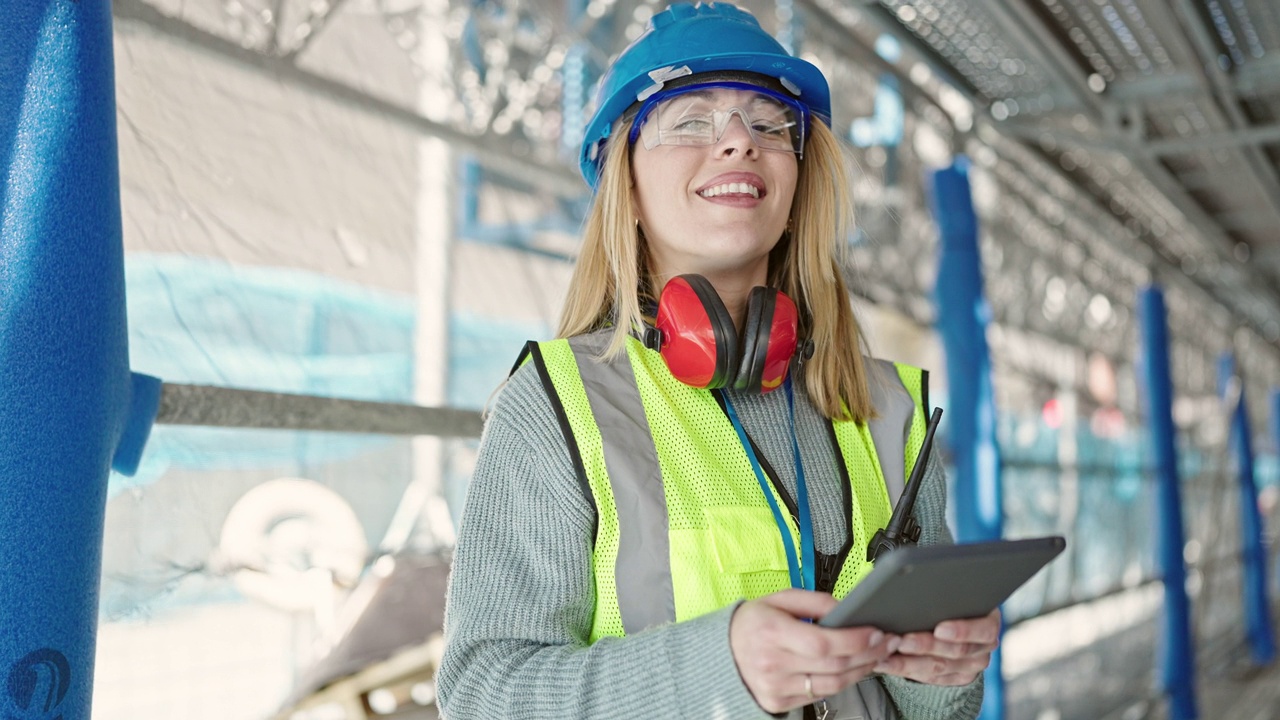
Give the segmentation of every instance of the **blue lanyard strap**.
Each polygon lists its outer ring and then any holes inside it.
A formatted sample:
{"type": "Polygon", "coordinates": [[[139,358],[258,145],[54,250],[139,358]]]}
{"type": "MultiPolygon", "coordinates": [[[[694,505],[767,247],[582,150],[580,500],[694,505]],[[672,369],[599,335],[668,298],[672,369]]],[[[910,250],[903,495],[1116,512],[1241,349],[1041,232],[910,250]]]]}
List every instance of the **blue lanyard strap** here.
{"type": "Polygon", "coordinates": [[[785,382],[789,409],[797,492],[797,498],[802,552],[803,588],[809,590],[816,590],[816,577],[815,544],[803,465],[796,436],[794,395],[790,375],[785,382]]]}
{"type": "Polygon", "coordinates": [[[795,429],[794,394],[789,376],[785,382],[791,419],[791,435],[796,472],[798,519],[802,560],[798,562],[787,524],[757,456],[727,393],[722,393],[727,414],[747,455],[762,491],[769,505],[780,533],[787,560],[791,586],[798,589],[816,590],[814,540],[805,479],[795,429]]]}

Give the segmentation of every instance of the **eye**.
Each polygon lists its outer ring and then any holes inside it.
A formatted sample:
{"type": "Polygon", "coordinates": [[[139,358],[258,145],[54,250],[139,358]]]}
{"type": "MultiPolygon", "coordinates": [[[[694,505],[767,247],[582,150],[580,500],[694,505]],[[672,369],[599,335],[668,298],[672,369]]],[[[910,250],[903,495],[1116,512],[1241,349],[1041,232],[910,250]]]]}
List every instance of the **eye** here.
{"type": "Polygon", "coordinates": [[[777,121],[769,121],[759,120],[752,124],[752,129],[754,133],[760,136],[777,137],[789,137],[796,123],[779,120],[777,121]]]}
{"type": "Polygon", "coordinates": [[[680,118],[675,121],[670,128],[671,131],[683,133],[705,133],[710,131],[712,127],[712,123],[709,117],[698,115],[689,115],[680,118]]]}

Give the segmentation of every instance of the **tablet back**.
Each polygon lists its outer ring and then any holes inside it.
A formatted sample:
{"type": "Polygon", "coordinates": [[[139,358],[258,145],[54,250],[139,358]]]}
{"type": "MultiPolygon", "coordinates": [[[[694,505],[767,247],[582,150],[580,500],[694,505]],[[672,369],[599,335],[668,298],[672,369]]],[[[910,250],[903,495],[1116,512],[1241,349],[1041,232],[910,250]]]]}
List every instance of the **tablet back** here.
{"type": "Polygon", "coordinates": [[[881,557],[873,570],[820,624],[831,627],[873,626],[895,634],[928,631],[944,620],[981,617],[990,613],[1039,570],[1062,551],[1066,542],[1061,536],[956,545],[902,547],[881,557]]]}

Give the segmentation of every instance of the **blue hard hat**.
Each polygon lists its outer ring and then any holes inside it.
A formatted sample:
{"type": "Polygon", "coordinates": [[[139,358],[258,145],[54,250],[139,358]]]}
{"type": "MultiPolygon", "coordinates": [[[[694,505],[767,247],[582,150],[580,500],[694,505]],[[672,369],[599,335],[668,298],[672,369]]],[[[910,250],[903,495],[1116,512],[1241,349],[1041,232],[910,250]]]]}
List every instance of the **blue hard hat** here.
{"type": "Polygon", "coordinates": [[[612,65],[600,83],[595,112],[586,129],[580,157],[580,169],[589,186],[596,189],[604,147],[614,124],[631,105],[648,97],[668,83],[690,75],[724,72],[747,72],[774,79],[809,108],[811,113],[830,126],[830,92],[826,79],[814,65],[791,55],[771,36],[763,30],[753,15],[728,3],[693,4],[680,2],[653,16],[645,33],[627,47],[612,65]]]}

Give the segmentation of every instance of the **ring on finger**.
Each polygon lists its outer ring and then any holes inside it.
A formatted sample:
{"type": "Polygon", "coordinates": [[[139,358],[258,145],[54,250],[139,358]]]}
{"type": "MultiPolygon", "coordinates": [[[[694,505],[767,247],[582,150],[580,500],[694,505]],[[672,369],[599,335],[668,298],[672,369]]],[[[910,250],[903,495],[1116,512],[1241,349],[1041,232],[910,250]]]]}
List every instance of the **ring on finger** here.
{"type": "Polygon", "coordinates": [[[804,687],[807,698],[811,701],[815,699],[815,696],[813,692],[812,680],[811,675],[806,673],[804,676],[805,685],[804,687]]]}

